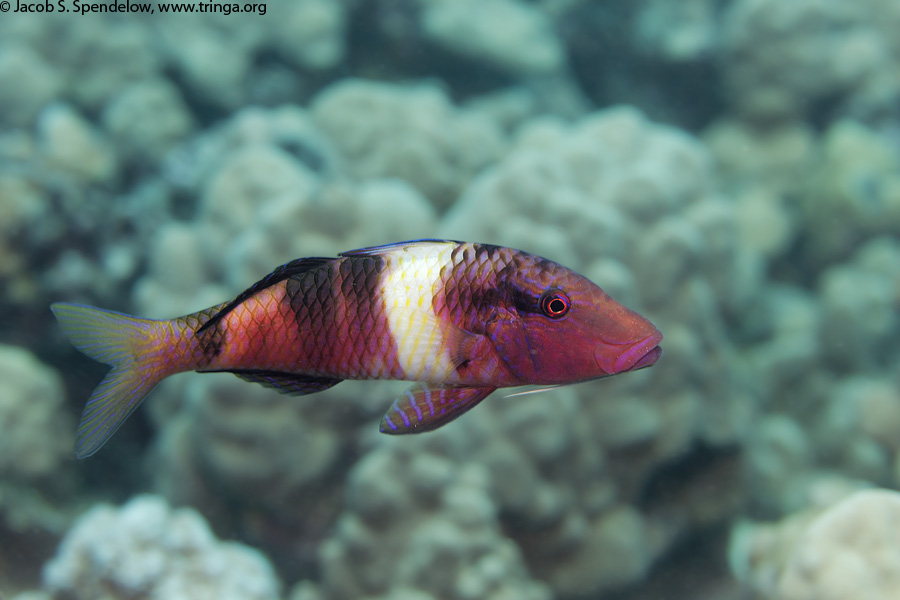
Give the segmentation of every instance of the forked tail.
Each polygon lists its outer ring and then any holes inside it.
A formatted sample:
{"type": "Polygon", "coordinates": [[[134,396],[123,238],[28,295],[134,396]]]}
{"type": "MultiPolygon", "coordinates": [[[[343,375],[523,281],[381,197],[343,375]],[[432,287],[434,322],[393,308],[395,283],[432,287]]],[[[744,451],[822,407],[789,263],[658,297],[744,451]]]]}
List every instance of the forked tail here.
{"type": "Polygon", "coordinates": [[[157,354],[151,351],[157,344],[158,321],[137,318],[124,314],[79,304],[55,303],[50,307],[63,331],[77,349],[91,358],[113,367],[90,396],[83,412],[77,433],[76,455],[81,459],[95,453],[118,429],[158,382],[170,374],[162,365],[157,354]]]}

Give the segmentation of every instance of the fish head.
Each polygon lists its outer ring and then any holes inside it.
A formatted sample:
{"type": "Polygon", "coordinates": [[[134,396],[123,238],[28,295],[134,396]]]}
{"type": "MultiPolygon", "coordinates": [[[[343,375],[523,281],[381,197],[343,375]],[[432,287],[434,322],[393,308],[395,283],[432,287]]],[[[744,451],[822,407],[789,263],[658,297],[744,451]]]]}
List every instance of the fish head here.
{"type": "Polygon", "coordinates": [[[599,378],[651,366],[661,357],[661,332],[646,318],[617,302],[587,278],[565,267],[538,257],[533,257],[531,266],[514,270],[505,281],[507,305],[504,318],[498,318],[491,335],[495,348],[505,364],[522,382],[541,384],[563,384],[599,378]]]}

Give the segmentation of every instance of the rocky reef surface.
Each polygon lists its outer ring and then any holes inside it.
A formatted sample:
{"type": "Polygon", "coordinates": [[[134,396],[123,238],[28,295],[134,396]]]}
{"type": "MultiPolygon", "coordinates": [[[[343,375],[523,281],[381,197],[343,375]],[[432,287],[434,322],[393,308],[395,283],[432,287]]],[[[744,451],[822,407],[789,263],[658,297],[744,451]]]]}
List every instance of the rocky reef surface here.
{"type": "Polygon", "coordinates": [[[886,533],[897,519],[900,468],[900,5],[896,1],[656,0],[301,0],[223,14],[6,14],[0,22],[0,543],[0,594],[22,600],[242,597],[297,600],[715,599],[892,598],[900,571],[900,551],[886,533]],[[651,370],[510,399],[498,392],[475,412],[433,434],[393,440],[377,434],[377,421],[402,383],[349,382],[308,398],[286,397],[226,375],[181,375],[164,382],[101,453],[79,462],[70,453],[79,410],[105,370],[69,348],[46,308],[54,300],[77,301],[162,319],[221,303],[289,259],[426,236],[510,245],[551,258],[587,275],[617,299],[647,315],[664,332],[664,356],[651,370]]]}

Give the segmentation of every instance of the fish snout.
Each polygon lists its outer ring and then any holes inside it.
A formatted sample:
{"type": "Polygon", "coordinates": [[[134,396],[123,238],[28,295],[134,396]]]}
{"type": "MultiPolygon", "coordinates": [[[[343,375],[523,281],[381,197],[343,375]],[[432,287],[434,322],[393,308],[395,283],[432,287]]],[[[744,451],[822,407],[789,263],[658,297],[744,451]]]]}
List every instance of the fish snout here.
{"type": "Polygon", "coordinates": [[[640,369],[651,366],[657,361],[662,354],[662,349],[658,346],[662,339],[662,335],[659,331],[655,332],[636,342],[618,345],[602,344],[595,349],[595,359],[602,370],[609,375],[640,369]]]}

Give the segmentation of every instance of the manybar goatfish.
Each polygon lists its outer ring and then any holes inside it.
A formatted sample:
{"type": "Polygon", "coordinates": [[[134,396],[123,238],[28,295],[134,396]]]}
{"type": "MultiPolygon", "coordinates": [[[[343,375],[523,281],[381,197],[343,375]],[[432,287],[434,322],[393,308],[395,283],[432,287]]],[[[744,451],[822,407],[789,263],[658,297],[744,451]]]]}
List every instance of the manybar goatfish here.
{"type": "Polygon", "coordinates": [[[660,356],[662,334],[648,320],[616,302],[590,280],[550,260],[506,247],[442,240],[419,240],[342,252],[335,258],[314,257],[297,259],[282,266],[228,302],[173,320],[149,320],[78,304],[56,303],[50,306],[64,332],[79,351],[113,367],[88,400],[77,432],[77,456],[91,456],[111,437],[157,383],[172,374],[186,371],[227,372],[293,396],[323,391],[346,379],[392,379],[418,382],[396,400],[383,417],[380,428],[384,434],[404,434],[434,430],[471,409],[498,388],[531,384],[558,385],[585,381],[651,366],[660,356]]]}

